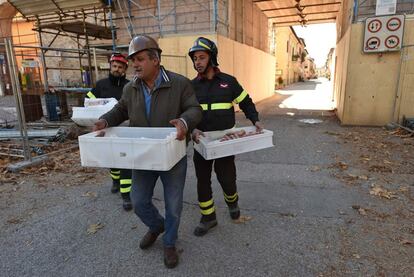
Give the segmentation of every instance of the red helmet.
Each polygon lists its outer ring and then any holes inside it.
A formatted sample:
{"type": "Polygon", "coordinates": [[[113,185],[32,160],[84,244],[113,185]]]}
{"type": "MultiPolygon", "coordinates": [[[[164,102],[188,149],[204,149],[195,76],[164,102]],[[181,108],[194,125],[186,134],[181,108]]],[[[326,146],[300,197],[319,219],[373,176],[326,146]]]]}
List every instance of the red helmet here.
{"type": "Polygon", "coordinates": [[[126,56],[120,53],[115,53],[113,54],[112,54],[109,61],[110,63],[114,61],[116,61],[126,64],[127,67],[128,65],[128,59],[127,61],[126,56]]]}

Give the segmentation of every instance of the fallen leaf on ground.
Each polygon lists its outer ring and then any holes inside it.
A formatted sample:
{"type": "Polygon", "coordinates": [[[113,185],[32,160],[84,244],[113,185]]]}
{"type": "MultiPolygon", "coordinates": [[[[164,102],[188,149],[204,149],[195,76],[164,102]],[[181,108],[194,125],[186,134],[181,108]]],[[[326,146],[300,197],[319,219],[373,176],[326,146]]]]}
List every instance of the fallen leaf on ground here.
{"type": "Polygon", "coordinates": [[[374,186],[370,191],[371,196],[372,195],[375,195],[380,197],[388,199],[395,198],[396,198],[395,193],[382,188],[378,186],[374,186]]]}
{"type": "Polygon", "coordinates": [[[250,216],[246,216],[242,215],[237,219],[232,221],[233,223],[238,224],[246,223],[246,222],[251,220],[253,218],[250,216]]]}
{"type": "Polygon", "coordinates": [[[288,213],[280,213],[281,216],[290,217],[296,217],[296,214],[287,212],[288,213]]]}
{"type": "Polygon", "coordinates": [[[399,191],[402,192],[408,192],[409,190],[409,188],[407,187],[403,187],[399,188],[399,191]]]}
{"type": "Polygon", "coordinates": [[[311,168],[311,172],[314,172],[319,171],[322,169],[318,166],[314,166],[311,168]]]}
{"type": "Polygon", "coordinates": [[[330,166],[330,168],[334,168],[334,167],[338,168],[342,170],[344,170],[348,169],[348,165],[344,162],[340,162],[342,161],[335,163],[330,166]]]}
{"type": "Polygon", "coordinates": [[[103,228],[104,226],[103,224],[99,223],[95,224],[92,224],[88,227],[87,232],[89,234],[95,234],[98,230],[103,228]]]}
{"type": "Polygon", "coordinates": [[[409,240],[404,239],[399,242],[403,245],[413,245],[414,243],[413,241],[409,241],[409,240]]]}
{"type": "Polygon", "coordinates": [[[89,191],[85,193],[81,196],[86,197],[94,197],[92,198],[97,197],[96,193],[95,192],[91,192],[89,191]]]}
{"type": "Polygon", "coordinates": [[[357,259],[360,259],[360,255],[358,254],[353,254],[353,257],[357,259]]]}
{"type": "Polygon", "coordinates": [[[330,131],[329,131],[324,132],[329,135],[338,136],[340,136],[342,134],[334,132],[330,131]]]}
{"type": "Polygon", "coordinates": [[[20,224],[22,222],[21,219],[17,218],[13,218],[9,219],[6,221],[10,224],[20,224]]]}
{"type": "Polygon", "coordinates": [[[392,173],[393,171],[391,167],[382,165],[373,165],[369,167],[369,171],[373,172],[384,173],[392,173]]]}
{"type": "Polygon", "coordinates": [[[361,208],[359,208],[358,211],[360,215],[367,215],[367,213],[365,209],[361,208]]]}
{"type": "Polygon", "coordinates": [[[363,215],[367,215],[367,213],[365,209],[360,207],[359,205],[352,205],[352,208],[358,211],[359,214],[363,215]]]}

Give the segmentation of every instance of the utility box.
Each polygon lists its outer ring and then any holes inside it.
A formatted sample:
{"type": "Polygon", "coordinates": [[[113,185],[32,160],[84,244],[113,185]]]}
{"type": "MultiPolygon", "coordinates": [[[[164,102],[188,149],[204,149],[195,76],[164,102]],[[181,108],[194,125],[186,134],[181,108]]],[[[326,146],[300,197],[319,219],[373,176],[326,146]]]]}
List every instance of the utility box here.
{"type": "Polygon", "coordinates": [[[169,170],[183,158],[186,154],[186,144],[185,140],[181,141],[176,140],[176,128],[152,128],[130,127],[113,127],[102,130],[105,134],[103,137],[97,136],[101,131],[89,133],[78,137],[80,152],[82,166],[94,167],[113,168],[135,169],[165,171],[169,170]]]}
{"type": "Polygon", "coordinates": [[[255,134],[233,139],[222,141],[224,136],[229,133],[235,133],[244,130],[246,134],[255,133],[256,127],[252,126],[247,127],[235,128],[232,129],[221,131],[204,132],[205,137],[200,137],[200,143],[194,143],[194,149],[202,155],[204,159],[209,160],[258,150],[273,147],[273,132],[269,130],[264,129],[262,133],[255,134]]]}

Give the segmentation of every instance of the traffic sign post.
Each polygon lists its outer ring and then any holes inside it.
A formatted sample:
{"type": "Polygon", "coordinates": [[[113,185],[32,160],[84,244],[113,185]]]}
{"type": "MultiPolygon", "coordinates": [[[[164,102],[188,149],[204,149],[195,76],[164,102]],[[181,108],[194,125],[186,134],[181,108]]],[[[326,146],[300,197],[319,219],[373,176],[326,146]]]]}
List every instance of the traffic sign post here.
{"type": "Polygon", "coordinates": [[[390,16],[383,16],[367,18],[365,24],[365,28],[363,50],[364,53],[373,53],[393,51],[399,51],[402,46],[404,27],[405,15],[392,15],[390,16]]]}

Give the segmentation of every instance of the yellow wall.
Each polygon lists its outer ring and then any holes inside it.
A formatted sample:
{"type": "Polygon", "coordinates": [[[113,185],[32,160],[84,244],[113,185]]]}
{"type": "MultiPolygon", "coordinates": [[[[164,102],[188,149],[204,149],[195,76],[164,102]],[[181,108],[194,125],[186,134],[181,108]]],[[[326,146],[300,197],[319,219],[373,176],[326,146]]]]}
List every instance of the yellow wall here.
{"type": "Polygon", "coordinates": [[[218,36],[219,57],[219,61],[222,71],[236,77],[241,85],[248,91],[254,102],[257,102],[274,95],[276,60],[274,56],[255,48],[229,39],[222,36],[218,36]]]}
{"type": "MultiPolygon", "coordinates": [[[[273,95],[275,83],[275,57],[267,53],[255,48],[218,35],[210,34],[203,34],[203,36],[213,40],[217,43],[219,54],[218,58],[219,66],[222,72],[235,76],[243,87],[248,91],[255,103],[273,95]]],[[[188,56],[188,50],[193,44],[198,35],[191,35],[187,36],[166,36],[158,40],[160,47],[163,51],[162,63],[167,70],[171,70],[182,74],[191,79],[196,76],[196,72],[193,68],[193,64],[188,56]],[[180,63],[176,63],[179,59],[180,63]]]]}
{"type": "Polygon", "coordinates": [[[399,75],[399,85],[397,93],[397,98],[395,112],[393,118],[396,122],[397,121],[401,122],[403,116],[410,118],[414,117],[414,20],[408,22],[406,21],[405,27],[412,31],[406,31],[404,35],[404,45],[411,45],[411,47],[407,47],[402,49],[401,71],[399,75]]]}
{"type": "MultiPolygon", "coordinates": [[[[373,125],[380,126],[393,121],[395,103],[397,103],[396,113],[399,119],[404,114],[410,117],[414,115],[413,107],[414,97],[413,85],[414,79],[414,60],[409,58],[401,65],[400,98],[396,99],[401,53],[399,52],[392,52],[380,54],[364,54],[362,51],[364,23],[352,24],[346,34],[338,44],[338,70],[335,82],[335,95],[338,102],[338,116],[343,124],[356,125],[373,125]],[[349,51],[349,55],[347,55],[347,47],[349,51]]],[[[413,39],[414,21],[406,21],[405,28],[404,45],[413,44],[413,39]]],[[[413,49],[404,49],[405,52],[413,53],[413,49]]]]}
{"type": "Polygon", "coordinates": [[[335,56],[336,63],[334,71],[336,75],[332,76],[331,74],[331,81],[333,76],[334,86],[334,102],[337,109],[337,115],[342,122],[343,120],[345,96],[346,85],[348,68],[348,61],[349,53],[350,37],[351,29],[349,26],[348,30],[337,44],[336,47],[336,58],[335,56]]]}
{"type": "Polygon", "coordinates": [[[276,77],[282,76],[284,81],[283,85],[288,85],[295,82],[299,81],[299,77],[303,74],[302,70],[302,66],[300,58],[296,61],[292,61],[292,54],[299,54],[305,50],[303,46],[293,33],[290,27],[276,27],[276,54],[277,70],[282,72],[282,75],[278,75],[276,77]],[[287,50],[287,42],[289,42],[289,47],[287,50]],[[295,53],[293,53],[293,48],[294,50],[295,53]]]}
{"type": "MultiPolygon", "coordinates": [[[[162,50],[162,63],[167,69],[181,74],[191,79],[192,79],[197,75],[193,67],[191,60],[188,55],[188,51],[194,43],[194,41],[201,35],[189,35],[185,36],[179,35],[170,35],[158,39],[159,46],[162,50]]],[[[217,35],[211,34],[202,34],[202,36],[217,42],[217,35]]],[[[219,47],[219,53],[221,50],[219,47]]]]}
{"type": "MultiPolygon", "coordinates": [[[[357,125],[366,125],[381,126],[393,121],[401,121],[403,114],[407,117],[414,117],[414,47],[403,48],[402,52],[391,52],[379,54],[364,54],[362,50],[364,27],[364,21],[354,24],[350,23],[353,5],[353,1],[343,0],[337,21],[338,40],[335,54],[336,70],[334,78],[334,100],[337,107],[337,114],[342,124],[357,125]]],[[[414,15],[406,15],[403,45],[414,45],[414,15]]]]}

